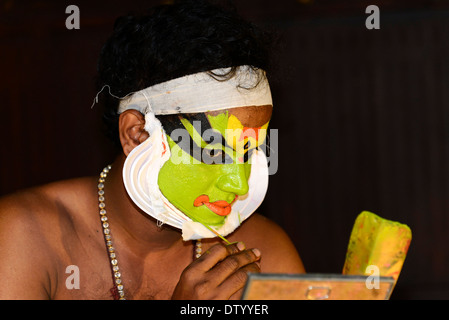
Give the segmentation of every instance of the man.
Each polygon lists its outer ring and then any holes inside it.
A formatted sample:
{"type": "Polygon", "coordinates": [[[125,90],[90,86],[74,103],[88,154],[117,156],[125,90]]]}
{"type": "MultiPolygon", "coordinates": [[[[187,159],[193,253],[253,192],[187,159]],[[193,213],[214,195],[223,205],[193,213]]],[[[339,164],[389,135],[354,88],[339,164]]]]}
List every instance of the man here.
{"type": "Polygon", "coordinates": [[[304,273],[302,262],[289,238],[282,229],[264,217],[253,213],[265,194],[267,181],[266,159],[260,150],[273,108],[265,73],[268,63],[263,34],[253,26],[230,12],[202,1],[185,1],[178,4],[161,6],[153,9],[150,15],[139,17],[128,16],[118,20],[113,34],[104,47],[100,58],[99,79],[101,86],[109,86],[112,94],[120,99],[109,106],[105,119],[122,151],[110,166],[106,166],[99,177],[89,177],[58,182],[23,191],[3,198],[0,202],[0,270],[3,287],[0,291],[0,299],[239,299],[249,272],[304,273]],[[71,278],[71,270],[75,270],[80,279],[71,278]]]}

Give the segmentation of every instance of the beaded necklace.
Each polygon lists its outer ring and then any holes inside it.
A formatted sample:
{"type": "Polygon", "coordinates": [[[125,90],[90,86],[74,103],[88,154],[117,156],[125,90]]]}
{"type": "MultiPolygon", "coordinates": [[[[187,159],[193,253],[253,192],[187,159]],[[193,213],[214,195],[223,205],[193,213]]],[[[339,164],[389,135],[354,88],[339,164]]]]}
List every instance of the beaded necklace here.
{"type": "MultiPolygon", "coordinates": [[[[99,206],[100,220],[102,225],[106,246],[110,261],[113,281],[113,287],[111,291],[114,300],[125,300],[125,294],[123,282],[122,282],[120,269],[118,265],[117,255],[113,246],[111,232],[108,220],[106,209],[105,200],[104,183],[108,174],[112,167],[111,165],[107,165],[100,174],[100,177],[98,181],[98,196],[99,206]]],[[[200,258],[202,251],[202,247],[201,240],[196,240],[194,247],[194,258],[200,258]]]]}

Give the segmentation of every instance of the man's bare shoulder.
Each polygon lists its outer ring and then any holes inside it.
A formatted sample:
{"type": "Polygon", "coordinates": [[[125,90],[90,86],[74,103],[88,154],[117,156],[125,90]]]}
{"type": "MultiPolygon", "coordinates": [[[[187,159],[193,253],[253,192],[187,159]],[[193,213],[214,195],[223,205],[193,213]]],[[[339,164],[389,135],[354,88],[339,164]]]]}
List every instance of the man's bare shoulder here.
{"type": "Polygon", "coordinates": [[[247,248],[256,248],[260,250],[262,255],[262,272],[285,273],[301,273],[305,271],[300,257],[295,247],[287,233],[277,224],[271,220],[259,214],[255,213],[249,219],[245,221],[232,237],[233,241],[240,241],[244,242],[247,248]]]}
{"type": "Polygon", "coordinates": [[[57,212],[57,198],[53,197],[48,191],[48,186],[46,185],[18,191],[0,198],[0,236],[13,232],[22,233],[21,237],[29,237],[41,231],[41,226],[50,222],[57,212]]]}
{"type": "Polygon", "coordinates": [[[95,192],[92,178],[77,178],[79,179],[64,180],[18,191],[14,193],[6,195],[0,198],[0,224],[8,222],[13,222],[19,224],[27,224],[39,222],[51,222],[56,216],[60,216],[70,212],[69,208],[74,205],[78,205],[83,202],[84,195],[87,194],[86,189],[91,189],[95,192]]]}
{"type": "Polygon", "coordinates": [[[10,242],[12,247],[15,243],[17,237],[31,241],[36,241],[42,244],[45,238],[51,244],[56,237],[62,237],[61,233],[69,234],[78,222],[88,219],[86,212],[96,208],[97,204],[96,193],[96,183],[94,179],[90,178],[79,178],[77,179],[65,180],[23,190],[5,196],[0,199],[0,238],[3,244],[10,242]],[[12,233],[16,237],[11,237],[12,233]]]}
{"type": "Polygon", "coordinates": [[[60,243],[64,236],[64,230],[73,227],[73,216],[69,206],[75,202],[78,193],[78,202],[82,202],[82,191],[89,184],[87,178],[83,178],[53,183],[16,192],[0,198],[0,258],[0,274],[4,280],[3,284],[7,290],[1,290],[0,298],[10,299],[15,297],[22,299],[49,298],[51,289],[50,284],[51,280],[49,275],[60,254],[60,243]]]}

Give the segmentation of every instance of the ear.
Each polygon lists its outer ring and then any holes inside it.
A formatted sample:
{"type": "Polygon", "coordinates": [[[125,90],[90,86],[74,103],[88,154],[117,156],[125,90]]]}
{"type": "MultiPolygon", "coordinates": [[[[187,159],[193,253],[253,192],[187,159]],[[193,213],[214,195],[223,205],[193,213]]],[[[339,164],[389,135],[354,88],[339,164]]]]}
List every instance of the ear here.
{"type": "Polygon", "coordinates": [[[120,114],[119,121],[119,134],[122,147],[124,153],[127,157],[131,151],[137,146],[148,138],[149,136],[148,132],[144,129],[145,123],[145,119],[143,114],[136,110],[129,109],[120,114]]]}

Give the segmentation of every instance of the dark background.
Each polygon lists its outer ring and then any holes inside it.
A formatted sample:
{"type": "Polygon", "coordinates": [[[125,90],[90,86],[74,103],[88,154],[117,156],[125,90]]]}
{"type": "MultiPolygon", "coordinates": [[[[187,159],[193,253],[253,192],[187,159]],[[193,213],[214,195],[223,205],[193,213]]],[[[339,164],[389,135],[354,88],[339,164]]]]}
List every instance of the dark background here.
{"type": "MultiPolygon", "coordinates": [[[[279,171],[270,178],[270,188],[260,211],[283,226],[291,236],[309,272],[341,273],[351,229],[357,214],[364,210],[375,212],[385,218],[409,224],[414,238],[392,299],[449,299],[449,293],[449,165],[449,1],[276,0],[238,0],[237,5],[242,16],[264,27],[277,30],[282,42],[277,54],[278,67],[270,77],[275,107],[271,128],[279,129],[279,171]],[[372,3],[380,7],[380,30],[367,30],[365,8],[372,3]]],[[[115,17],[131,12],[139,12],[160,1],[22,1],[0,0],[0,82],[1,114],[0,195],[47,182],[85,175],[97,175],[114,157],[112,146],[102,133],[99,106],[90,107],[96,94],[95,86],[96,64],[101,46],[110,33],[115,17]],[[65,8],[71,3],[80,8],[81,26],[80,30],[67,30],[65,8]]]]}

